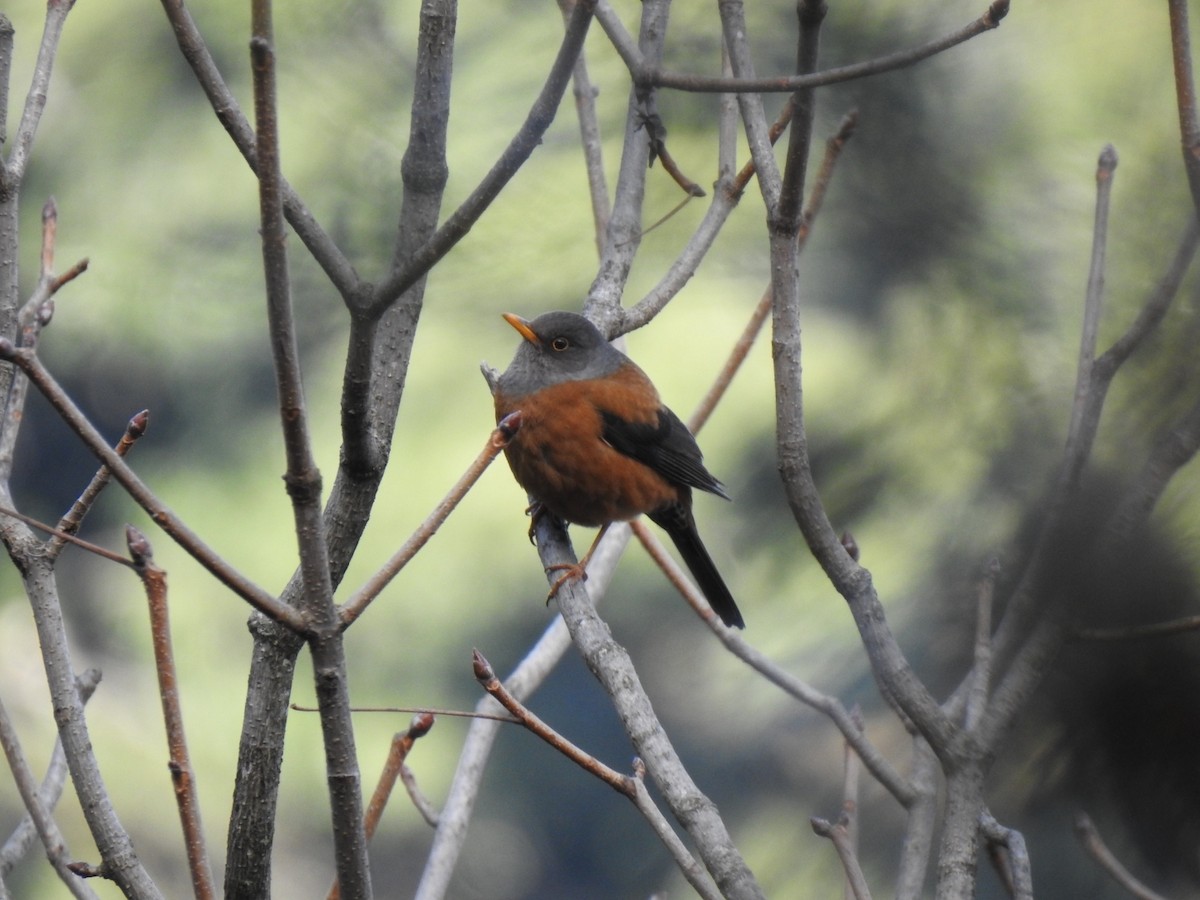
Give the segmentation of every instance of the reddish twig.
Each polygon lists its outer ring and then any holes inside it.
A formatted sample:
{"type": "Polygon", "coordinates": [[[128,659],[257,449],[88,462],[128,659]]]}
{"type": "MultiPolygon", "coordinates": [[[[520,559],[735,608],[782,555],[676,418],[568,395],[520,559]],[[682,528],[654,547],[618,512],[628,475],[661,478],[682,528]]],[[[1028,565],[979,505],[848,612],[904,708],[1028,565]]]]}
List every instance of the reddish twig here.
{"type": "Polygon", "coordinates": [[[131,559],[145,589],[148,601],[152,641],[169,752],[169,766],[184,837],[186,854],[194,892],[197,900],[211,900],[216,896],[211,867],[207,853],[194,774],[185,736],[168,612],[166,573],[154,563],[152,549],[146,537],[132,526],[127,526],[126,535],[131,559]]]}
{"type": "MultiPolygon", "coordinates": [[[[371,799],[368,804],[364,813],[364,831],[368,841],[372,838],[396,783],[404,768],[407,756],[418,739],[426,735],[433,726],[435,717],[427,712],[415,715],[406,732],[394,734],[384,766],[371,799]]],[[[339,881],[335,879],[327,895],[327,900],[339,900],[341,894],[339,881]]]]}
{"type": "Polygon", "coordinates": [[[720,896],[700,865],[684,846],[655,805],[644,784],[644,766],[640,759],[635,759],[633,776],[624,775],[604,764],[566,739],[524,706],[503,684],[482,654],[476,649],[473,653],[473,664],[475,676],[483,688],[506,709],[516,717],[521,725],[585,770],[631,800],[643,815],[672,855],[687,880],[705,900],[717,900],[720,896]]]}
{"type": "Polygon", "coordinates": [[[576,764],[620,793],[632,799],[635,794],[632,777],[617,772],[570,742],[533,713],[505,688],[488,662],[476,649],[473,653],[473,664],[475,676],[483,688],[518,720],[520,724],[576,764]]]}
{"type": "Polygon", "coordinates": [[[521,425],[521,415],[519,410],[504,418],[491,433],[484,448],[438,505],[380,570],[341,607],[340,612],[343,627],[349,626],[384,589],[399,572],[432,537],[495,458],[514,437],[521,425]]]}

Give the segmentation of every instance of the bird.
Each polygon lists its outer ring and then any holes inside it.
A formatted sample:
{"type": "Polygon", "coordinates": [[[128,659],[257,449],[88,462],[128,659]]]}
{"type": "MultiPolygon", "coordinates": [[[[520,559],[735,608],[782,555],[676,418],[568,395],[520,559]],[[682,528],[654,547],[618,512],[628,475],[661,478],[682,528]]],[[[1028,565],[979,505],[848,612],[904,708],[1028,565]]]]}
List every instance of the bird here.
{"type": "MultiPolygon", "coordinates": [[[[531,497],[533,515],[549,512],[565,523],[600,528],[644,514],[668,534],[710,605],[727,627],[745,628],[743,617],[700,537],[693,514],[693,488],[730,500],[723,485],[705,468],[700,448],[687,426],[661,401],[658,391],[643,370],[610,343],[590,320],[574,312],[552,311],[528,320],[510,312],[502,316],[523,338],[509,366],[494,383],[493,394],[497,422],[519,409],[522,425],[503,450],[515,478],[531,497]]],[[[566,578],[582,575],[591,550],[578,565],[552,588],[551,596],[566,578]]]]}

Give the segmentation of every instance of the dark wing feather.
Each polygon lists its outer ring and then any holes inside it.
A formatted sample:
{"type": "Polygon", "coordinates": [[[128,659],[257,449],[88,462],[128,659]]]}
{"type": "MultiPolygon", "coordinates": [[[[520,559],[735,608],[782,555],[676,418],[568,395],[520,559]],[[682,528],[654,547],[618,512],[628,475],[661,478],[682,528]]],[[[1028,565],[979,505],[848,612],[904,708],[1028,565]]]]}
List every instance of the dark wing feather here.
{"type": "Polygon", "coordinates": [[[600,410],[604,425],[602,436],[614,449],[643,463],[673,483],[713,493],[725,499],[730,499],[722,484],[704,467],[701,452],[692,434],[678,417],[666,407],[659,407],[657,420],[654,424],[631,422],[618,415],[605,410],[600,410]]]}

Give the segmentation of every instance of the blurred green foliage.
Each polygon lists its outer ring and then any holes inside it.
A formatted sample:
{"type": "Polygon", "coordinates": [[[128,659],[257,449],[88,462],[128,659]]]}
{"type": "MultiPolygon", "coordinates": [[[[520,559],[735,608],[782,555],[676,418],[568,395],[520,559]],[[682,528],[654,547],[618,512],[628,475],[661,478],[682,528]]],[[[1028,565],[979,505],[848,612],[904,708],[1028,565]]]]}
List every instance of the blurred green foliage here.
{"type": "MultiPolygon", "coordinates": [[[[822,91],[816,133],[826,136],[851,106],[861,114],[805,256],[805,391],[814,465],[836,526],[852,529],[905,640],[919,658],[939,656],[923,628],[933,596],[956,595],[984,559],[1004,549],[1025,509],[1042,494],[1065,435],[1090,241],[1095,158],[1106,141],[1118,147],[1104,340],[1123,330],[1170,257],[1189,206],[1178,150],[1165,8],[1108,1],[1018,3],[998,30],[911,69],[822,91]]],[[[24,285],[36,274],[40,204],[52,194],[59,204],[58,268],[88,256],[89,272],[62,292],[41,352],[98,425],[114,438],[138,409],[151,409],[152,427],[131,458],[162,498],[243,571],[271,590],[283,586],[296,564],[265,333],[254,180],[201,96],[156,6],[82,0],[68,22],[22,202],[24,285]]],[[[568,99],[542,145],[477,226],[431,276],[387,479],[342,595],[358,586],[423,518],[484,443],[492,409],[477,363],[506,364],[515,340],[498,313],[579,307],[594,273],[595,246],[573,111],[568,99]]],[[[604,606],[680,745],[773,898],[828,896],[841,880],[831,849],[809,833],[806,818],[836,810],[842,751],[833,730],[723,654],[636,551],[629,553],[604,606]]],[[[365,276],[379,277],[392,253],[415,50],[416,2],[306,3],[276,5],[284,166],[289,180],[365,276]]],[[[477,646],[505,673],[548,621],[542,576],[525,536],[524,497],[498,463],[347,639],[356,703],[471,707],[478,696],[468,655],[477,646]]],[[[698,501],[699,524],[747,615],[749,640],[817,686],[878,707],[848,615],[801,546],[775,476],[770,343],[764,337],[701,438],[709,462],[738,502],[698,501]]],[[[455,897],[621,897],[687,890],[627,806],[522,732],[502,735],[455,897]]],[[[140,588],[127,572],[68,550],[60,576],[78,666],[101,665],[105,678],[89,709],[99,760],[139,851],[171,897],[187,892],[140,588]]],[[[214,584],[112,488],[85,525],[86,538],[119,549],[125,521],[146,529],[169,579],[183,701],[213,854],[221,858],[250,648],[245,608],[214,584]]],[[[562,22],[554,3],[463,4],[458,25],[446,212],[469,193],[518,126],[557,48],[562,22]]],[[[768,279],[762,208],[753,183],[708,260],[672,306],[627,345],[681,416],[700,399],[768,279]]],[[[309,896],[331,876],[319,722],[298,712],[289,725],[275,875],[278,897],[309,896]]],[[[289,246],[316,450],[328,483],[337,464],[339,388],[347,325],[340,300],[295,239],[289,246]]],[[[1142,401],[1194,383],[1195,285],[1191,278],[1157,345],[1117,387],[1097,456],[1120,469],[1166,421],[1142,401]]],[[[825,26],[824,61],[836,65],[923,42],[983,13],[982,1],[833,3],[825,26]]],[[[0,690],[39,766],[54,739],[34,634],[15,571],[0,570],[0,690]]],[[[53,520],[86,482],[94,464],[35,397],[22,436],[16,495],[27,511],[53,520]]],[[[599,690],[572,657],[533,701],[536,709],[571,738],[618,767],[631,752],[599,690]]],[[[702,186],[716,178],[715,97],[666,94],[658,98],[674,157],[702,186]]],[[[404,897],[415,883],[430,831],[398,796],[374,842],[378,895],[404,897]]],[[[207,2],[191,9],[244,108],[249,108],[246,4],[207,2]]],[[[616,176],[629,82],[597,26],[586,49],[598,96],[610,186],[616,176]]],[[[689,71],[717,71],[720,35],[712,5],[676,4],[666,64],[689,71]]],[[[650,289],[702,217],[698,199],[646,237],[626,300],[650,289]]],[[[788,71],[794,50],[794,7],[776,2],[748,10],[759,73],[788,71]]],[[[445,795],[465,726],[446,718],[416,747],[410,764],[436,805],[445,795]]],[[[872,786],[863,797],[872,882],[885,883],[896,855],[897,809],[872,786]]],[[[5,8],[17,31],[9,132],[14,130],[40,29],[39,5],[21,0],[5,8]]],[[[356,735],[368,785],[406,715],[361,715],[356,735]]],[[[1081,853],[1034,869],[1075,895],[1102,896],[1081,853]]],[[[13,884],[14,896],[58,896],[36,853],[13,884]]],[[[648,223],[678,203],[678,189],[655,167],[646,194],[648,223]]],[[[1185,473],[1165,504],[1166,519],[1195,517],[1195,480],[1185,473]]],[[[76,856],[94,853],[70,795],[60,814],[76,856]]],[[[905,736],[885,715],[871,718],[872,735],[904,764],[905,736]]],[[[17,816],[12,785],[0,778],[0,834],[17,816]]],[[[302,662],[294,699],[311,699],[311,674],[302,662]]],[[[616,4],[634,32],[639,4],[616,4]]]]}

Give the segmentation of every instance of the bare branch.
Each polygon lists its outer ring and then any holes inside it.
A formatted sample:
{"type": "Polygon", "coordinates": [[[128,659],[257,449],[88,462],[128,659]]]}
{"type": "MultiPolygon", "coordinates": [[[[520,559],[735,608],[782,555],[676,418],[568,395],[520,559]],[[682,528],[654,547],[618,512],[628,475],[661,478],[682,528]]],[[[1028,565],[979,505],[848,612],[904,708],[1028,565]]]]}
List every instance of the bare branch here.
{"type": "Polygon", "coordinates": [[[862,62],[815,72],[784,76],[755,77],[751,74],[739,74],[735,67],[735,77],[731,78],[684,74],[659,70],[631,52],[628,44],[613,43],[629,68],[636,84],[692,92],[715,93],[788,93],[867,77],[907,67],[943,52],[997,27],[1009,11],[1009,0],[995,0],[983,15],[959,30],[918,47],[862,62]]]}
{"type": "Polygon", "coordinates": [[[68,868],[69,852],[64,838],[47,807],[43,802],[35,779],[26,759],[12,722],[2,701],[0,701],[0,746],[3,750],[23,805],[31,818],[53,868],[72,895],[81,900],[93,900],[98,895],[68,868]]]}
{"type": "Polygon", "coordinates": [[[977,588],[976,609],[976,625],[973,668],[969,677],[970,685],[968,694],[964,726],[968,730],[974,730],[986,710],[991,684],[992,662],[992,613],[996,581],[1000,573],[999,559],[990,560],[977,588]]]}
{"type": "Polygon", "coordinates": [[[148,539],[131,526],[127,526],[126,535],[131,558],[145,589],[149,607],[151,634],[170,757],[168,763],[180,816],[192,885],[197,900],[212,900],[216,894],[201,818],[194,771],[192,767],[184,729],[169,619],[167,596],[166,573],[155,564],[148,539]]]}
{"type": "Polygon", "coordinates": [[[51,75],[66,18],[73,7],[75,0],[51,0],[46,5],[46,18],[30,87],[27,94],[21,120],[6,163],[0,171],[0,185],[8,192],[15,191],[23,179],[36,132],[45,107],[51,75]]]}
{"type": "Polygon", "coordinates": [[[1180,286],[1200,243],[1200,219],[1194,213],[1189,218],[1175,254],[1166,271],[1145,301],[1135,320],[1121,337],[1103,354],[1094,361],[1093,376],[1099,379],[1111,380],[1119,368],[1143,343],[1146,337],[1154,331],[1162,321],[1178,293],[1180,286]]]}
{"type": "Polygon", "coordinates": [[[825,694],[789,672],[748,643],[740,631],[724,627],[680,568],[668,554],[660,542],[642,522],[636,521],[630,526],[647,552],[672,583],[730,652],[790,696],[826,716],[840,731],[848,746],[852,747],[872,775],[903,806],[908,807],[916,798],[912,787],[869,740],[858,722],[837,697],[825,694]]]}
{"type": "Polygon", "coordinates": [[[519,411],[504,418],[492,432],[484,448],[443,499],[402,546],[372,578],[341,607],[340,614],[344,627],[354,622],[400,571],[432,537],[495,458],[512,439],[520,427],[520,415],[519,411]]]}
{"type": "MultiPolygon", "coordinates": [[[[364,831],[368,841],[372,838],[393,790],[396,781],[404,768],[406,758],[417,740],[427,734],[434,724],[434,716],[425,712],[414,716],[407,731],[395,734],[391,743],[389,753],[372,797],[367,806],[364,815],[364,831]]],[[[336,878],[327,895],[327,900],[338,900],[341,895],[340,883],[336,878]]]]}
{"type": "MultiPolygon", "coordinates": [[[[183,57],[191,67],[198,83],[209,100],[215,114],[252,170],[257,171],[256,141],[254,132],[235,97],[224,81],[201,34],[183,0],[162,0],[162,5],[183,57]]],[[[360,280],[353,267],[317,221],[294,190],[285,182],[281,182],[284,209],[289,222],[306,247],[344,298],[351,296],[358,289],[360,280]]]]}
{"type": "Polygon", "coordinates": [[[701,896],[709,900],[717,900],[721,897],[706,876],[703,869],[687,851],[661,815],[645,788],[641,775],[645,770],[639,759],[636,763],[638,778],[626,776],[610,768],[563,737],[533,713],[505,689],[484,657],[477,650],[472,653],[476,678],[488,693],[518,719],[520,724],[579,766],[634,802],[671,853],[685,877],[701,896]]]}
{"type": "MultiPolygon", "coordinates": [[[[466,838],[467,829],[494,739],[502,723],[494,716],[473,721],[463,746],[416,896],[417,900],[437,900],[445,895],[454,869],[466,838]]],[[[562,616],[555,616],[541,636],[504,682],[506,690],[519,699],[527,698],[540,686],[571,646],[570,636],[562,616]]],[[[629,537],[629,528],[623,524],[609,528],[604,539],[595,549],[589,566],[588,588],[596,598],[602,598],[629,537]]],[[[483,697],[476,708],[477,712],[495,711],[499,707],[491,697],[483,697]]]]}
{"type": "Polygon", "coordinates": [[[1091,261],[1085,302],[1073,408],[1068,432],[1062,490],[1069,490],[1077,481],[1091,449],[1098,426],[1106,391],[1096,383],[1093,373],[1096,357],[1096,348],[1103,301],[1108,222],[1112,183],[1117,161],[1116,150],[1109,144],[1101,153],[1096,171],[1097,195],[1091,261]]]}
{"type": "Polygon", "coordinates": [[[1195,209],[1200,213],[1200,121],[1198,117],[1190,39],[1190,32],[1187,0],[1168,0],[1169,17],[1179,123],[1184,165],[1195,209]]]}
{"type": "Polygon", "coordinates": [[[1107,847],[1091,819],[1086,813],[1078,813],[1075,822],[1075,832],[1088,854],[1123,888],[1139,900],[1168,900],[1154,891],[1132,875],[1107,847]]]}
{"type": "Polygon", "coordinates": [[[253,73],[261,233],[271,351],[275,371],[286,460],[285,484],[292,503],[302,585],[298,606],[315,632],[310,643],[326,760],[326,783],[330,799],[333,837],[338,880],[349,897],[371,898],[372,888],[363,817],[361,782],[350,710],[348,679],[341,623],[333,598],[333,585],[321,503],[322,479],[313,456],[303,389],[287,265],[285,225],[283,211],[275,75],[275,58],[271,0],[252,0],[250,52],[253,73]]]}
{"type": "Polygon", "coordinates": [[[1104,641],[1130,641],[1178,635],[1200,630],[1200,614],[1168,621],[1128,627],[1106,628],[1083,628],[1074,633],[1072,637],[1079,640],[1104,641]]]}
{"type": "Polygon", "coordinates": [[[818,817],[813,817],[810,821],[814,833],[831,841],[842,863],[851,896],[857,900],[870,900],[871,895],[848,832],[847,823],[843,820],[833,823],[818,817]]]}
{"type": "MultiPolygon", "coordinates": [[[[0,883],[17,862],[26,854],[39,837],[30,813],[26,812],[13,832],[0,848],[0,883]]],[[[46,772],[38,791],[38,796],[43,806],[48,810],[52,810],[60,798],[68,777],[67,763],[61,738],[57,737],[46,772]]],[[[92,668],[87,670],[76,679],[81,700],[86,704],[94,692],[101,679],[100,670],[92,668]]]]}
{"type": "Polygon", "coordinates": [[[1019,831],[1000,825],[989,811],[985,810],[980,818],[980,827],[990,846],[1001,846],[1007,851],[1004,868],[1004,875],[1009,884],[1013,900],[1033,900],[1031,864],[1023,835],[1019,831]]]}
{"type": "Polygon", "coordinates": [[[168,509],[110,446],[31,351],[15,348],[7,339],[0,339],[0,359],[15,363],[30,379],[89,450],[112,472],[114,477],[163,530],[221,582],[264,614],[299,632],[305,631],[306,623],[299,613],[251,582],[217,554],[168,509]]]}
{"type": "Polygon", "coordinates": [[[81,539],[70,533],[43,523],[32,517],[15,510],[0,506],[0,514],[17,520],[35,529],[51,535],[55,539],[63,543],[71,543],[95,555],[112,562],[132,567],[132,563],[126,558],[103,547],[81,539]]]}
{"type": "MultiPolygon", "coordinates": [[[[93,477],[90,483],[68,511],[59,521],[58,528],[62,533],[74,535],[88,512],[103,489],[109,483],[111,475],[107,467],[102,466],[93,477]]],[[[136,441],[144,435],[149,423],[149,410],[143,410],[130,419],[122,436],[113,450],[120,457],[125,457],[136,441]]],[[[70,539],[56,535],[47,545],[46,552],[52,559],[60,552],[63,544],[70,539]]]]}
{"type": "Polygon", "coordinates": [[[563,40],[545,83],[521,128],[479,185],[423,246],[412,254],[377,287],[367,305],[359,312],[367,318],[377,318],[410,286],[429,270],[465,235],[536,148],[552,121],[570,79],[590,24],[595,0],[579,0],[568,21],[563,40]]]}
{"type": "MultiPolygon", "coordinates": [[[[572,79],[573,92],[580,129],[581,144],[588,181],[593,217],[595,239],[598,251],[602,253],[607,228],[611,213],[611,208],[603,163],[601,135],[595,100],[598,90],[591,82],[586,60],[586,54],[582,49],[575,63],[572,79]]],[[[558,0],[564,17],[567,22],[575,6],[575,0],[558,0]]]]}
{"type": "Polygon", "coordinates": [[[924,884],[929,864],[938,812],[938,761],[928,744],[920,735],[914,735],[913,740],[910,781],[914,794],[912,803],[907,806],[908,816],[900,856],[899,870],[896,879],[896,900],[916,900],[924,895],[924,884]]]}

